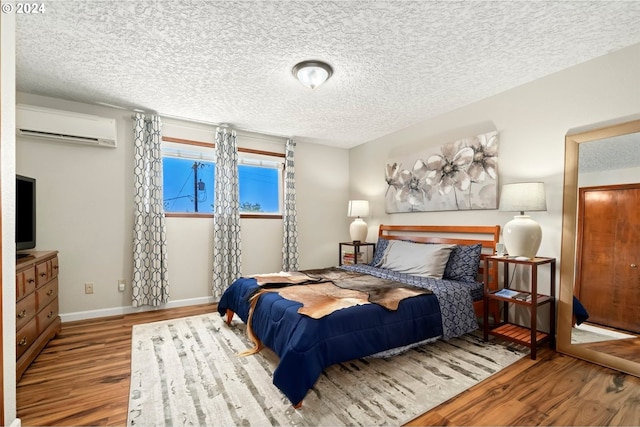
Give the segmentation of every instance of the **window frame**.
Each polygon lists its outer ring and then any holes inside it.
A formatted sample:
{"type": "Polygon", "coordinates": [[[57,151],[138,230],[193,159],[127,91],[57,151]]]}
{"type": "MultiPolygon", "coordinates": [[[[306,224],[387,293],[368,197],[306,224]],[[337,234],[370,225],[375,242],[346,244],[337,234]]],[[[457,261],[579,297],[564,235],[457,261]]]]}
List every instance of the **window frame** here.
{"type": "MultiPolygon", "coordinates": [[[[209,148],[215,148],[215,143],[206,142],[187,139],[163,136],[161,141],[209,148]]],[[[165,212],[164,216],[168,218],[213,218],[214,213],[195,213],[165,212]]],[[[238,152],[286,159],[285,154],[261,150],[238,147],[238,152]]],[[[240,212],[240,219],[283,219],[283,214],[268,214],[246,213],[240,212]]],[[[284,179],[286,166],[286,162],[283,162],[283,167],[281,173],[281,182],[284,187],[284,179]]],[[[283,210],[282,201],[284,194],[284,188],[279,195],[279,200],[280,206],[283,210]]]]}

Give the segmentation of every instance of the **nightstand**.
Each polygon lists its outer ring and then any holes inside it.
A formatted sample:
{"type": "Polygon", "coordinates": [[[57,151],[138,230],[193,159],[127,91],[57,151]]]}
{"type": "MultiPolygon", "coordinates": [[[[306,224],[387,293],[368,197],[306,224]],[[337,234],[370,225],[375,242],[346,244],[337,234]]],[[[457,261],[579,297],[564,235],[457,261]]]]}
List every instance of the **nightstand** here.
{"type": "Polygon", "coordinates": [[[338,265],[349,264],[356,264],[364,262],[362,261],[368,262],[373,258],[375,250],[375,243],[361,242],[339,242],[339,261],[338,265]],[[367,247],[367,256],[366,261],[362,256],[361,247],[367,247]],[[371,247],[371,255],[369,258],[369,247],[371,247]],[[350,248],[348,247],[354,248],[351,250],[347,249],[343,249],[343,247],[350,248]]]}
{"type": "Polygon", "coordinates": [[[484,340],[487,341],[490,334],[510,341],[528,346],[531,350],[531,359],[536,359],[536,350],[538,345],[547,342],[555,348],[555,286],[556,258],[537,257],[529,260],[519,260],[507,257],[490,256],[485,258],[485,283],[488,283],[489,262],[502,264],[504,273],[504,288],[519,293],[527,298],[522,300],[507,296],[501,296],[496,293],[501,291],[490,291],[485,288],[485,308],[489,305],[490,301],[503,301],[503,321],[496,325],[489,325],[488,318],[488,310],[484,314],[484,340]],[[516,268],[519,265],[529,266],[531,273],[531,281],[529,290],[509,289],[509,266],[516,268]],[[530,328],[520,326],[509,320],[509,304],[526,307],[529,311],[530,317],[530,328]],[[550,270],[549,277],[549,295],[538,293],[538,266],[549,265],[550,270]],[[537,330],[537,316],[538,306],[549,305],[549,333],[537,330]]]}

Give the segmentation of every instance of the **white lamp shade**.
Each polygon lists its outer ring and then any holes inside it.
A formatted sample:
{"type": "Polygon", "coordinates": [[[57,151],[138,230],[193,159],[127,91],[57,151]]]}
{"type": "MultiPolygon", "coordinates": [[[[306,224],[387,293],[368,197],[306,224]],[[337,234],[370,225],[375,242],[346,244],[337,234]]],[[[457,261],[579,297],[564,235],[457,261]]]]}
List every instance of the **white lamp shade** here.
{"type": "Polygon", "coordinates": [[[365,217],[369,216],[369,202],[366,200],[351,200],[348,204],[348,217],[365,217]]]}
{"type": "Polygon", "coordinates": [[[545,194],[544,183],[540,182],[531,182],[529,183],[522,183],[506,184],[502,186],[501,196],[499,210],[502,211],[520,211],[522,216],[525,211],[546,211],[546,198],[545,194]]]}
{"type": "Polygon", "coordinates": [[[504,211],[519,211],[520,215],[516,216],[504,226],[503,238],[507,253],[511,256],[522,257],[531,259],[535,257],[540,246],[542,237],[542,230],[539,224],[533,220],[528,215],[524,215],[524,211],[546,211],[546,198],[543,182],[531,182],[528,183],[503,184],[499,210],[504,211]]]}

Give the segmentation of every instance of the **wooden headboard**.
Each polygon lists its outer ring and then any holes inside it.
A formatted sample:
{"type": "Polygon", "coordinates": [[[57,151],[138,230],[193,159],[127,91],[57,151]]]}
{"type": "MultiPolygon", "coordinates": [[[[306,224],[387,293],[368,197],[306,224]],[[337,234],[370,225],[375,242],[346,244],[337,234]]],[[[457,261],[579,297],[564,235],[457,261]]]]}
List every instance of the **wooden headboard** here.
{"type": "MultiPolygon", "coordinates": [[[[449,244],[470,245],[481,243],[483,248],[479,269],[478,280],[482,282],[484,273],[484,257],[496,254],[496,245],[499,241],[500,235],[500,226],[447,226],[413,225],[381,225],[379,227],[379,237],[425,243],[442,243],[449,244]]],[[[498,274],[497,267],[490,262],[488,275],[489,283],[484,283],[485,287],[491,290],[498,290],[498,274]]],[[[483,311],[484,305],[479,302],[474,305],[479,316],[483,311]]],[[[496,313],[493,313],[495,321],[496,313]]]]}
{"type": "Polygon", "coordinates": [[[379,230],[379,237],[383,237],[389,239],[399,239],[418,242],[459,244],[464,245],[470,245],[478,243],[482,244],[484,253],[492,255],[495,254],[496,246],[499,240],[500,234],[500,226],[440,226],[418,225],[380,225],[379,230]]]}

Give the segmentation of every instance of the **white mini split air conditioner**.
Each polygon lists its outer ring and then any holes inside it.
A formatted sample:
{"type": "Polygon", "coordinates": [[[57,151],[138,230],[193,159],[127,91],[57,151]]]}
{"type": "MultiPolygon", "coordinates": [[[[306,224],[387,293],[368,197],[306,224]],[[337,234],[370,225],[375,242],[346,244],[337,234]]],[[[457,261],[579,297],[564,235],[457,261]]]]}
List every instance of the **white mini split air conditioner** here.
{"type": "Polygon", "coordinates": [[[51,141],[69,142],[95,146],[116,148],[116,119],[52,109],[18,104],[16,108],[16,124],[17,134],[24,137],[44,139],[51,141]]]}

